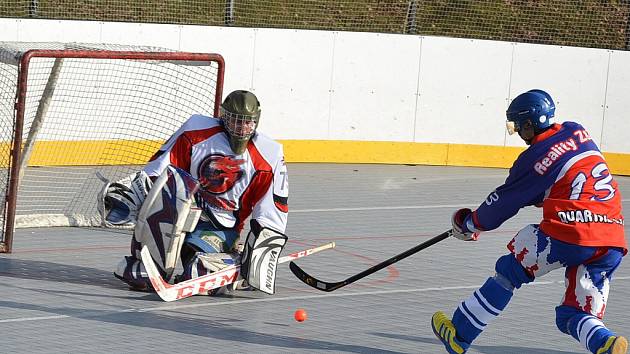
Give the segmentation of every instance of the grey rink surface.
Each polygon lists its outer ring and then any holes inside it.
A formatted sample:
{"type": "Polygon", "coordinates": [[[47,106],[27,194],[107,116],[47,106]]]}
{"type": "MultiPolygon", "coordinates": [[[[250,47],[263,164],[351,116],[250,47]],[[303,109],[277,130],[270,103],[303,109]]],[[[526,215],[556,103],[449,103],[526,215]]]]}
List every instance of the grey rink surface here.
{"type": "MultiPolygon", "coordinates": [[[[258,292],[241,292],[224,297],[197,296],[170,303],[163,302],[154,294],[131,292],[111,274],[120,258],[128,253],[129,234],[99,229],[58,228],[36,229],[19,229],[16,234],[13,255],[0,255],[0,353],[180,353],[197,352],[220,353],[445,353],[433,335],[429,323],[433,311],[442,310],[449,313],[491,275],[496,258],[507,252],[505,246],[515,232],[528,223],[538,223],[541,210],[528,207],[497,230],[483,234],[480,242],[464,242],[448,239],[354,284],[330,293],[320,292],[304,285],[292,275],[287,264],[280,265],[276,295],[268,296],[258,292]],[[303,323],[294,322],[293,313],[298,308],[305,308],[309,318],[303,323]]],[[[500,185],[508,174],[505,169],[380,165],[290,164],[290,210],[286,253],[335,240],[338,248],[299,260],[299,264],[314,275],[328,281],[341,280],[420,243],[448,229],[452,212],[459,207],[476,207],[494,187],[500,185]]],[[[488,354],[512,353],[543,354],[586,353],[577,341],[555,328],[554,307],[561,301],[564,288],[562,271],[558,270],[518,290],[507,310],[481,335],[469,352],[488,354]]],[[[605,321],[611,329],[630,337],[630,262],[627,258],[618,271],[612,284],[605,321]]],[[[630,211],[630,177],[617,177],[624,200],[624,208],[630,211]]]]}

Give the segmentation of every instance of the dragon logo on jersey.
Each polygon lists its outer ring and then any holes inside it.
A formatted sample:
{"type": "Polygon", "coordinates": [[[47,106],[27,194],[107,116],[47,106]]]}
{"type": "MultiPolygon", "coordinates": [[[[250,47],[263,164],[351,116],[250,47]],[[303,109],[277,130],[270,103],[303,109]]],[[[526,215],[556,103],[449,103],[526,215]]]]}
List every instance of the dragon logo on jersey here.
{"type": "Polygon", "coordinates": [[[241,179],[244,173],[240,166],[246,161],[242,159],[235,159],[231,156],[227,156],[219,154],[212,154],[204,159],[200,165],[198,171],[199,181],[204,191],[214,194],[221,194],[232,189],[235,184],[241,179]]]}

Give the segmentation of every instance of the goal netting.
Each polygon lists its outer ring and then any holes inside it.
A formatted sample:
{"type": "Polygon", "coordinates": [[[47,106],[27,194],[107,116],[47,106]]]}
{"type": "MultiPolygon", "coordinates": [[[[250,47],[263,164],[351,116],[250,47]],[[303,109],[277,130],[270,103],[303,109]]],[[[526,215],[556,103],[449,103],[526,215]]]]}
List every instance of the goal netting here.
{"type": "Polygon", "coordinates": [[[0,42],[0,190],[6,203],[0,204],[0,252],[10,252],[14,228],[48,226],[95,226],[101,223],[96,207],[96,198],[104,179],[117,180],[138,170],[179,126],[192,114],[217,115],[222,93],[224,63],[221,55],[177,52],[163,48],[97,44],[0,42]]]}
{"type": "Polygon", "coordinates": [[[555,45],[630,50],[630,1],[578,0],[478,1],[412,0],[304,0],[300,1],[268,0],[194,0],[179,1],[149,0],[131,2],[123,0],[81,0],[45,1],[5,0],[0,2],[0,17],[72,20],[111,21],[245,27],[398,33],[534,43],[555,45]]]}

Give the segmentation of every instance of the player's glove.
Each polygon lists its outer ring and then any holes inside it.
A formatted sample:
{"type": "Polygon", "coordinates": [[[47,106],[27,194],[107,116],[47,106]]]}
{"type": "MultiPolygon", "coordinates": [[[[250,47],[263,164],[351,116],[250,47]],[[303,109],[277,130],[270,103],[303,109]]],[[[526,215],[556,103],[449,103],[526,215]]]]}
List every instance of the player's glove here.
{"type": "Polygon", "coordinates": [[[465,241],[475,241],[478,239],[479,233],[472,231],[468,228],[468,224],[472,222],[472,210],[468,208],[463,208],[458,210],[453,214],[452,219],[452,223],[453,229],[452,236],[465,241]]]}

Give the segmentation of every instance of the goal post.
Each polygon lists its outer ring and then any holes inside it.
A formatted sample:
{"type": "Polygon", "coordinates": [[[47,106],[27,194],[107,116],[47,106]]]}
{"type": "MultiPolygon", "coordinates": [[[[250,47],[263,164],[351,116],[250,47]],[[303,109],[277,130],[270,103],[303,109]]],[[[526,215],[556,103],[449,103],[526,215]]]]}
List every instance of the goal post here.
{"type": "Polygon", "coordinates": [[[15,228],[51,226],[99,226],[101,222],[96,206],[96,197],[103,184],[102,178],[116,180],[137,171],[181,124],[193,114],[218,116],[222,95],[225,63],[221,55],[210,53],[189,53],[154,47],[99,44],[0,42],[0,193],[5,201],[0,206],[0,253],[11,253],[15,228]]]}

